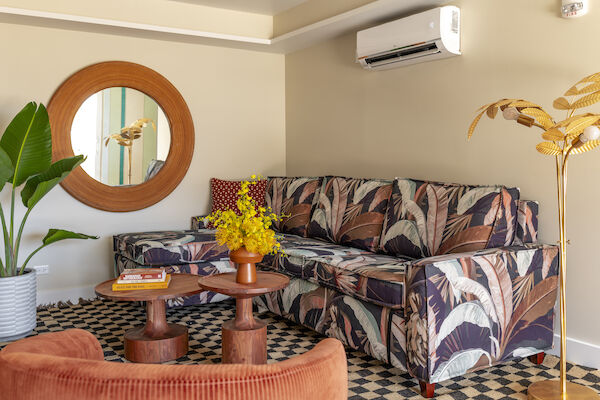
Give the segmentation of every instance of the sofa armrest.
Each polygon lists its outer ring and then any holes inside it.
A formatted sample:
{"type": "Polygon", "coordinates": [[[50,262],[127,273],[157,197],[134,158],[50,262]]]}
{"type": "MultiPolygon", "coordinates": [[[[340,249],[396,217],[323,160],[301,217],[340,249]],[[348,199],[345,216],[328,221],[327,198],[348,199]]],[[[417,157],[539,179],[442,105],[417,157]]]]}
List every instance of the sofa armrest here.
{"type": "Polygon", "coordinates": [[[97,339],[90,332],[80,329],[70,329],[65,331],[45,333],[19,340],[6,346],[1,352],[5,354],[18,352],[23,353],[33,353],[83,359],[94,360],[104,360],[104,355],[101,346],[97,339]]]}
{"type": "Polygon", "coordinates": [[[407,363],[409,371],[417,378],[432,384],[516,357],[523,357],[552,348],[554,309],[557,294],[558,272],[558,247],[549,245],[523,245],[431,257],[416,261],[408,268],[405,317],[407,328],[407,363]]]}
{"type": "Polygon", "coordinates": [[[192,230],[205,229],[209,229],[208,224],[207,215],[203,215],[201,216],[197,216],[191,217],[191,228],[192,230]]]}

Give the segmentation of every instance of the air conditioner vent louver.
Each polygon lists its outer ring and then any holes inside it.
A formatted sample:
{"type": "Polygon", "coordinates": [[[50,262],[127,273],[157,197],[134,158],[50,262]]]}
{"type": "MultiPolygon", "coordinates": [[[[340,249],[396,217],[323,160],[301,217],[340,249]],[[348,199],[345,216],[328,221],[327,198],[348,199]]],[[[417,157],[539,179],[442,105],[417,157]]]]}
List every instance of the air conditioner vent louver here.
{"type": "Polygon", "coordinates": [[[387,61],[398,61],[402,59],[411,58],[415,58],[419,56],[433,54],[439,52],[438,46],[434,43],[429,43],[427,44],[419,45],[408,48],[401,49],[385,54],[368,58],[365,60],[367,64],[374,64],[381,63],[387,61]]]}
{"type": "Polygon", "coordinates": [[[357,32],[356,60],[364,68],[370,70],[383,70],[460,55],[460,33],[461,29],[460,14],[460,8],[453,6],[444,6],[357,32]]]}

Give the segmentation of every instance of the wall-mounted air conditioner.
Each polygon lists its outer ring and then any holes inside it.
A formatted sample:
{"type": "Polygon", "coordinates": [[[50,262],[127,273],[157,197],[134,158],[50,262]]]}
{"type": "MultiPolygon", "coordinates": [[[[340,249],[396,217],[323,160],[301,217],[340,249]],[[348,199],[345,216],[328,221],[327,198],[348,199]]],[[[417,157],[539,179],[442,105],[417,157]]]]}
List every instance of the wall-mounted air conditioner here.
{"type": "Polygon", "coordinates": [[[357,32],[357,61],[366,69],[378,70],[394,68],[412,64],[460,55],[460,9],[454,6],[444,6],[361,31],[357,32]]]}

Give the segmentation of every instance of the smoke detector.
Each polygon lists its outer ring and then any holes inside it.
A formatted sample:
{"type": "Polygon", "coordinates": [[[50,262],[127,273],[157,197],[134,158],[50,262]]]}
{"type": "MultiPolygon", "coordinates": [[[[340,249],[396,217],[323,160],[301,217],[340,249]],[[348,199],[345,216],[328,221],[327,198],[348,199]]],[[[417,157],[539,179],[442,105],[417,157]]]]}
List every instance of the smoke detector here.
{"type": "Polygon", "coordinates": [[[561,14],[563,18],[574,18],[582,16],[588,13],[588,6],[589,0],[581,0],[577,1],[571,0],[562,0],[561,14]]]}

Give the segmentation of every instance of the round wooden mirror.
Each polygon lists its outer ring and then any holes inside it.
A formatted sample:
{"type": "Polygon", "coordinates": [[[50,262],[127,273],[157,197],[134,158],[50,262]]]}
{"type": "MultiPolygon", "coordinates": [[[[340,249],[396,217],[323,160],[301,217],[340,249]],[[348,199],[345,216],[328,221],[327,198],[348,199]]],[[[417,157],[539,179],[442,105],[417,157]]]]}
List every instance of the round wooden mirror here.
{"type": "Polygon", "coordinates": [[[73,74],[55,92],[48,105],[52,134],[53,160],[74,156],[74,149],[88,157],[85,163],[72,172],[61,184],[66,191],[81,202],[101,210],[121,212],[139,210],[157,203],[174,190],[186,174],[193,155],[195,134],[191,114],[181,94],[166,78],[151,69],[134,63],[112,61],[92,65],[73,74]]]}

